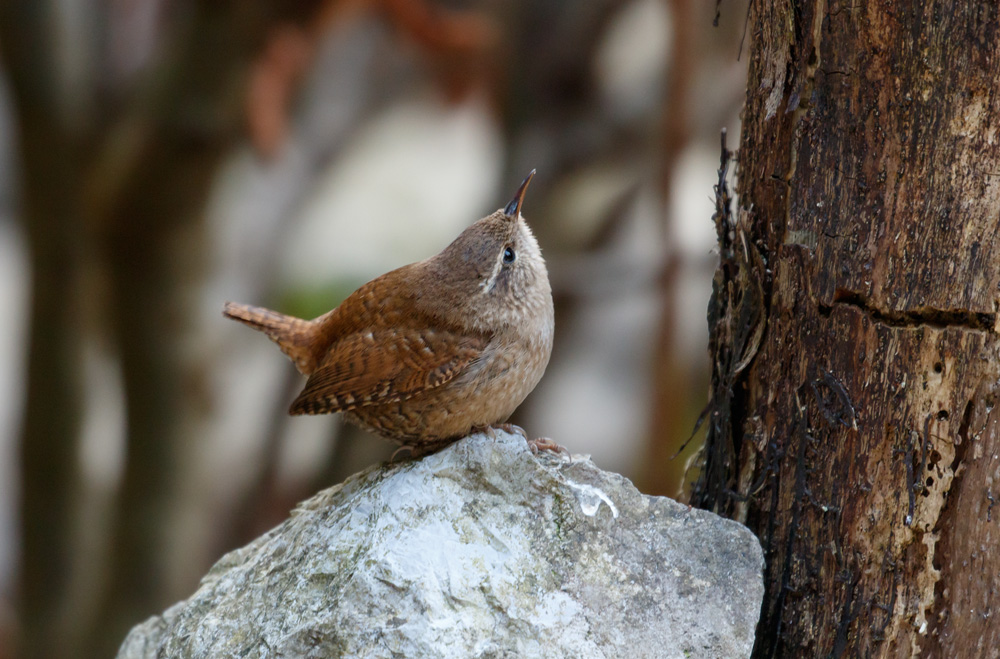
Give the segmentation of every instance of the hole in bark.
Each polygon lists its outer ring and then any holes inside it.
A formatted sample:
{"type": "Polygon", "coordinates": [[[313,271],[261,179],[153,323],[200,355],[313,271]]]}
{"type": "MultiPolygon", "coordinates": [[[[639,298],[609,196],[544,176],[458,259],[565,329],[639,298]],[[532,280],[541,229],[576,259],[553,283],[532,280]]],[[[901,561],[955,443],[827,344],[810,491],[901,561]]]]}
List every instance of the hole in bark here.
{"type": "Polygon", "coordinates": [[[933,366],[933,368],[934,372],[939,374],[943,372],[943,366],[942,362],[936,362],[933,366]]]}
{"type": "Polygon", "coordinates": [[[930,470],[937,464],[938,464],[942,457],[940,453],[936,450],[932,450],[932,451],[929,457],[927,469],[930,470]]]}
{"type": "Polygon", "coordinates": [[[926,480],[926,486],[929,487],[933,486],[934,482],[934,481],[933,477],[928,477],[926,480]]]}
{"type": "Polygon", "coordinates": [[[949,414],[947,410],[940,410],[937,414],[938,421],[939,420],[946,420],[949,418],[949,414]]]}
{"type": "Polygon", "coordinates": [[[971,421],[971,416],[973,408],[973,401],[968,401],[964,411],[963,416],[958,433],[963,445],[967,443],[969,426],[971,421]]]}

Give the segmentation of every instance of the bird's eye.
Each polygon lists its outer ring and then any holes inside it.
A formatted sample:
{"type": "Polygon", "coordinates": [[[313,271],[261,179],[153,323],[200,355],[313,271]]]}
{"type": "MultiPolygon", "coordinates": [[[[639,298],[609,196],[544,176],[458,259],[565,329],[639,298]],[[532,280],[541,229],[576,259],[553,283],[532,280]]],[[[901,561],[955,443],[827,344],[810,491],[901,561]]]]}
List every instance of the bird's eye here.
{"type": "Polygon", "coordinates": [[[506,247],[503,253],[503,264],[509,264],[514,262],[516,258],[516,254],[514,250],[510,247],[506,247]]]}

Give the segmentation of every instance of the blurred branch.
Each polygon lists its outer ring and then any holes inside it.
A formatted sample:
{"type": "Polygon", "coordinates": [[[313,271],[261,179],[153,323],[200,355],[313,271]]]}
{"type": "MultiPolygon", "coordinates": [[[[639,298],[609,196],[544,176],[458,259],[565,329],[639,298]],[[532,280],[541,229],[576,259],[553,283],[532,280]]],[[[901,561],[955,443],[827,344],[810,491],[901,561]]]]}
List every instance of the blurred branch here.
{"type": "Polygon", "coordinates": [[[431,63],[447,96],[453,99],[462,97],[483,76],[487,55],[498,43],[498,28],[489,16],[480,11],[459,11],[444,9],[427,0],[326,0],[306,26],[283,24],[272,29],[265,47],[253,63],[246,100],[246,108],[250,137],[258,155],[268,159],[276,156],[287,137],[291,104],[299,84],[315,57],[318,43],[334,27],[365,13],[377,12],[405,38],[412,40],[431,63]]]}
{"type": "MultiPolygon", "coordinates": [[[[675,346],[677,299],[681,255],[671,244],[665,243],[666,263],[659,283],[661,312],[655,347],[653,372],[652,411],[647,449],[642,472],[638,480],[643,491],[652,494],[675,496],[683,474],[683,464],[670,469],[669,459],[674,450],[672,444],[681,434],[679,428],[691,386],[677,357],[675,346]]],[[[689,141],[691,130],[689,116],[691,101],[691,83],[694,75],[697,44],[693,0],[671,0],[670,5],[674,26],[674,36],[669,55],[669,75],[662,122],[663,136],[659,185],[661,204],[669,222],[676,222],[677,218],[669,217],[678,160],[689,141]]]]}
{"type": "Polygon", "coordinates": [[[413,40],[432,64],[433,70],[446,94],[451,99],[461,99],[469,90],[478,85],[489,84],[488,62],[500,43],[500,30],[495,21],[485,12],[471,10],[461,11],[442,8],[430,0],[375,0],[390,21],[401,33],[413,40]]]}
{"type": "Polygon", "coordinates": [[[485,47],[495,44],[496,28],[489,17],[478,11],[456,11],[443,9],[426,0],[381,0],[379,4],[390,20],[428,52],[441,56],[462,58],[483,52],[485,47]]]}
{"type": "Polygon", "coordinates": [[[691,0],[670,0],[669,4],[675,28],[671,48],[669,52],[668,86],[663,111],[662,125],[663,135],[663,149],[661,159],[660,191],[665,208],[669,208],[669,203],[673,193],[672,184],[678,160],[689,141],[691,133],[690,110],[692,96],[691,91],[696,65],[698,31],[694,23],[696,14],[691,0]]]}
{"type": "Polygon", "coordinates": [[[274,158],[287,138],[290,106],[299,81],[311,63],[316,45],[304,30],[292,25],[284,25],[273,31],[264,50],[253,63],[247,94],[247,117],[250,138],[258,154],[265,158],[274,158]]]}

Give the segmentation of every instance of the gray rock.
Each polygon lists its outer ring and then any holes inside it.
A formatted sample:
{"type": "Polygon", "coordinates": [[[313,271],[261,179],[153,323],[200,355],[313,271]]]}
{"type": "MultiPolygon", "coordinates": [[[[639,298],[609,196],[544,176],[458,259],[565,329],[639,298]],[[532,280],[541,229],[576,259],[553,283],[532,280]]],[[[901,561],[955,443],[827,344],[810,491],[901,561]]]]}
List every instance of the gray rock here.
{"type": "Polygon", "coordinates": [[[132,629],[117,655],[122,659],[164,657],[746,657],[750,653],[763,592],[763,557],[757,538],[739,524],[665,498],[642,496],[626,478],[598,470],[587,457],[533,456],[522,438],[498,432],[496,439],[476,434],[422,460],[371,468],[299,505],[287,521],[243,548],[227,554],[211,570],[191,597],[132,629]]]}

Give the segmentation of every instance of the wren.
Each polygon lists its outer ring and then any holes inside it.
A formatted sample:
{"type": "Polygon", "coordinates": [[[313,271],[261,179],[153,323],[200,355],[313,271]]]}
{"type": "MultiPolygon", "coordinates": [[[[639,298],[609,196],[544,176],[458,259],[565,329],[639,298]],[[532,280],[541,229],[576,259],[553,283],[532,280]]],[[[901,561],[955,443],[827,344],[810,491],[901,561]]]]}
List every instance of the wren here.
{"type": "MultiPolygon", "coordinates": [[[[439,254],[389,272],[363,285],[333,310],[310,321],[258,307],[227,302],[223,314],[248,325],[272,338],[308,380],[288,412],[293,415],[342,412],[346,420],[423,453],[434,450],[473,432],[503,424],[538,383],[549,361],[553,341],[554,317],[550,284],[539,246],[519,210],[535,170],[531,170],[507,206],[472,224],[439,254]]],[[[540,448],[550,447],[543,438],[540,448]]]]}

